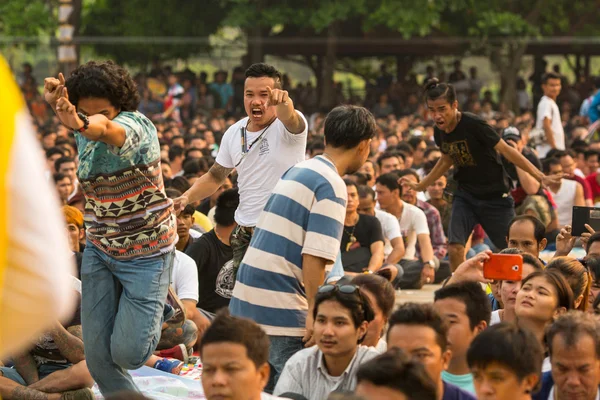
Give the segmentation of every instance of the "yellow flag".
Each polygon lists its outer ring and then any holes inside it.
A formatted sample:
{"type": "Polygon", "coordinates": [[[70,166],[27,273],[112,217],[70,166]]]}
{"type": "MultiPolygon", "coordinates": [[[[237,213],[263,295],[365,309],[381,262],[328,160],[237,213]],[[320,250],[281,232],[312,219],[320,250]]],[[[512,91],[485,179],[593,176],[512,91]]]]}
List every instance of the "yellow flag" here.
{"type": "Polygon", "coordinates": [[[34,133],[28,111],[21,94],[4,59],[0,55],[0,359],[28,347],[42,333],[54,324],[57,320],[67,318],[73,311],[73,293],[71,276],[74,271],[73,255],[69,250],[64,220],[61,214],[55,189],[45,176],[45,163],[40,146],[34,133]]]}

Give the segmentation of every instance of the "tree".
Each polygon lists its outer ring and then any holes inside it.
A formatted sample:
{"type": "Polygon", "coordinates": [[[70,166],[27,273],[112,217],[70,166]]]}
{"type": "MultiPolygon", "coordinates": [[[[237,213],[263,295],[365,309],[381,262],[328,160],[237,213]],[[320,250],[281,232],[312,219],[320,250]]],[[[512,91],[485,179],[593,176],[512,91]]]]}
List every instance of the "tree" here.
{"type": "Polygon", "coordinates": [[[136,43],[121,43],[117,40],[106,43],[93,43],[93,47],[97,54],[109,57],[119,63],[144,66],[155,59],[189,58],[191,55],[209,49],[209,44],[206,38],[217,30],[225,14],[221,4],[215,1],[164,0],[96,0],[94,6],[84,11],[82,32],[84,36],[115,38],[126,37],[135,38],[136,43]]]}

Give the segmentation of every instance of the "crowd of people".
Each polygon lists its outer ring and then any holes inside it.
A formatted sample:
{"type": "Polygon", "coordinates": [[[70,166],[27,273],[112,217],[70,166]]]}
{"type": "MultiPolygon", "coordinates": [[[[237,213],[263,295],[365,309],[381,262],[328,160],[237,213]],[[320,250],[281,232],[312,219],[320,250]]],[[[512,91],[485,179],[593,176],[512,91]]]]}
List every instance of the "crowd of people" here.
{"type": "Polygon", "coordinates": [[[25,353],[12,356],[0,370],[0,397],[7,399],[91,399],[94,381],[106,398],[137,389],[128,371],[144,365],[177,375],[196,350],[203,364],[202,384],[207,399],[497,399],[597,399],[600,393],[600,296],[600,236],[589,224],[583,234],[572,229],[572,208],[600,203],[600,147],[587,132],[600,114],[600,80],[570,85],[556,69],[534,79],[532,97],[520,80],[518,113],[498,104],[471,67],[468,77],[457,61],[446,82],[429,66],[422,86],[412,73],[405,82],[396,82],[383,66],[379,78],[368,85],[365,99],[345,98],[341,85],[335,87],[340,107],[320,112],[315,90],[308,83],[289,90],[290,79],[266,63],[235,69],[229,83],[226,71],[218,71],[210,84],[208,77],[155,64],[149,73],[133,77],[112,62],[89,62],[67,76],[47,78],[40,93],[29,66],[18,76],[45,154],[48,179],[54,182],[64,211],[66,231],[78,272],[80,306],[69,323],[58,324],[25,353]],[[481,271],[493,252],[523,257],[522,280],[490,282],[481,271]],[[396,308],[396,291],[440,283],[433,304],[404,304],[396,308]],[[568,257],[576,246],[584,246],[585,258],[568,257]]]}

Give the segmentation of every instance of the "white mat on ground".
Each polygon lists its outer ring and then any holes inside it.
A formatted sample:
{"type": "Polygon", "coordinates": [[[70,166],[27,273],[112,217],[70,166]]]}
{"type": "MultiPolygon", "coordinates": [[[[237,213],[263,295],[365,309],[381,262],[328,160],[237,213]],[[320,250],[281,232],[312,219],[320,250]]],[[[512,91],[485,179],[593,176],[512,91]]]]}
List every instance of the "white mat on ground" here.
{"type": "MultiPolygon", "coordinates": [[[[129,371],[133,378],[135,383],[143,394],[151,399],[160,400],[187,399],[194,400],[205,400],[203,389],[200,381],[187,379],[145,366],[137,370],[129,371]]],[[[103,399],[97,385],[94,385],[93,390],[97,400],[103,399]]]]}

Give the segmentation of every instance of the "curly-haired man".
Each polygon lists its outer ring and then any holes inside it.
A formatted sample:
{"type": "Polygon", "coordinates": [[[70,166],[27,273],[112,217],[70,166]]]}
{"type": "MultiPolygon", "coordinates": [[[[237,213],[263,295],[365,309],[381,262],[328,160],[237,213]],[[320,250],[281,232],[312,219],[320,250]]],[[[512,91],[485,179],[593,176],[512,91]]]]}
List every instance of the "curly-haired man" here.
{"type": "Polygon", "coordinates": [[[83,188],[86,200],[84,218],[86,226],[87,244],[84,252],[81,272],[82,286],[82,316],[83,336],[88,367],[104,396],[123,390],[137,390],[127,370],[139,368],[151,355],[160,339],[163,310],[170,280],[176,236],[176,221],[171,201],[164,193],[160,161],[160,147],[155,127],[146,117],[136,111],[139,101],[136,85],[126,70],[109,61],[100,63],[90,62],[77,68],[66,81],[62,75],[45,80],[45,99],[52,107],[62,124],[74,131],[79,155],[78,178],[83,188]]]}

